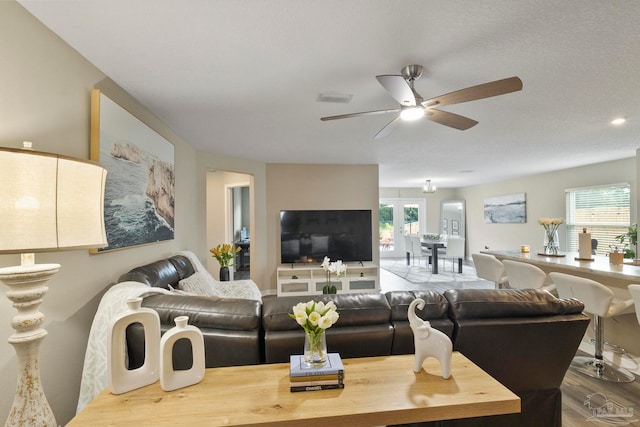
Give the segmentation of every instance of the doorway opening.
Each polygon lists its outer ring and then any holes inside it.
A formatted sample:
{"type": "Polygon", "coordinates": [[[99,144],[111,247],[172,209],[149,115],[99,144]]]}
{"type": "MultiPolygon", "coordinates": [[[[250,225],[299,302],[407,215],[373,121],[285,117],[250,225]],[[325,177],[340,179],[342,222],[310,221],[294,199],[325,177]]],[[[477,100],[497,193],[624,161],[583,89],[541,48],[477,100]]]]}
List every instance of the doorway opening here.
{"type": "MultiPolygon", "coordinates": [[[[242,248],[233,261],[230,270],[230,280],[250,279],[251,272],[250,265],[250,249],[251,233],[254,225],[253,180],[253,175],[217,170],[212,170],[207,173],[206,198],[207,247],[211,249],[222,243],[237,245],[235,246],[242,248]]],[[[218,278],[220,266],[213,256],[207,258],[206,268],[214,277],[218,278]]]]}
{"type": "Polygon", "coordinates": [[[379,216],[380,242],[379,249],[381,258],[400,257],[404,256],[406,252],[403,236],[409,234],[424,234],[426,231],[426,199],[389,198],[380,199],[379,206],[379,216]]]}
{"type": "Polygon", "coordinates": [[[250,200],[250,185],[235,185],[227,187],[228,206],[231,210],[228,215],[230,219],[228,233],[231,237],[231,241],[240,249],[236,256],[234,266],[234,280],[241,280],[250,278],[250,209],[251,205],[250,200]]]}

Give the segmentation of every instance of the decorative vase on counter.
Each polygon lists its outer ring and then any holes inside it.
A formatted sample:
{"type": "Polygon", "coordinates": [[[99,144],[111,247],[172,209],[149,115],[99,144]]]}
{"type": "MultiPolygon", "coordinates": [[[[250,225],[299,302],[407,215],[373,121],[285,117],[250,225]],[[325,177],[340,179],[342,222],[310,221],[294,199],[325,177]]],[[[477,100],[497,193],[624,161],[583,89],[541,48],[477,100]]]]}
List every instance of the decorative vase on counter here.
{"type": "Polygon", "coordinates": [[[188,324],[188,316],[179,316],[174,319],[176,326],[165,333],[162,337],[160,343],[160,382],[162,390],[169,391],[195,384],[203,380],[205,372],[205,355],[203,335],[197,327],[188,324]],[[177,341],[182,339],[186,339],[190,341],[192,352],[192,360],[191,367],[186,370],[174,370],[173,365],[173,348],[177,341]]]}
{"type": "Polygon", "coordinates": [[[121,394],[156,382],[159,378],[159,368],[160,322],[157,312],[153,309],[141,307],[142,297],[126,299],[127,309],[123,314],[112,321],[109,328],[107,348],[108,378],[110,390],[114,394],[121,394]],[[137,323],[141,324],[144,330],[145,358],[143,365],[135,369],[128,369],[127,362],[126,331],[128,326],[137,323]]]}
{"type": "Polygon", "coordinates": [[[230,279],[230,274],[229,267],[225,266],[226,267],[220,267],[219,276],[219,280],[222,281],[229,281],[230,279]]]}
{"type": "Polygon", "coordinates": [[[312,367],[319,367],[324,365],[327,359],[327,349],[325,333],[324,330],[321,332],[305,331],[305,337],[303,358],[306,364],[312,367]]]}
{"type": "Polygon", "coordinates": [[[543,246],[544,244],[544,253],[547,255],[557,255],[559,251],[559,238],[557,229],[554,230],[550,229],[545,229],[543,246]]]}

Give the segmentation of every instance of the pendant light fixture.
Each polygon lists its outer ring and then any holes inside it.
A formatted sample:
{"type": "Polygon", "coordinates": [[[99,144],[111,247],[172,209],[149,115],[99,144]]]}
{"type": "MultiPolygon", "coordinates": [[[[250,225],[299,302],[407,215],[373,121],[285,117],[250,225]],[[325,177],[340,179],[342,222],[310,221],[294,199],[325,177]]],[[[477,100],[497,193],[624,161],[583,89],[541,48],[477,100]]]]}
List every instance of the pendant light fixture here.
{"type": "Polygon", "coordinates": [[[426,180],[425,184],[423,187],[423,193],[426,193],[431,194],[436,192],[436,187],[431,184],[431,180],[426,180]]]}

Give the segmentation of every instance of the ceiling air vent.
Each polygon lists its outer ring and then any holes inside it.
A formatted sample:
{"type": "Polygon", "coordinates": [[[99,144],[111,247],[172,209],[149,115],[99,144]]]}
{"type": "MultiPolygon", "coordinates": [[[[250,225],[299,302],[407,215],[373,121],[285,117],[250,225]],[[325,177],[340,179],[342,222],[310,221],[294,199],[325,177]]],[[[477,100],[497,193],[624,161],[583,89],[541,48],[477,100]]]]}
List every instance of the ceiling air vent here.
{"type": "Polygon", "coordinates": [[[317,98],[317,102],[343,103],[349,103],[354,95],[350,94],[330,92],[325,93],[320,93],[317,98]]]}

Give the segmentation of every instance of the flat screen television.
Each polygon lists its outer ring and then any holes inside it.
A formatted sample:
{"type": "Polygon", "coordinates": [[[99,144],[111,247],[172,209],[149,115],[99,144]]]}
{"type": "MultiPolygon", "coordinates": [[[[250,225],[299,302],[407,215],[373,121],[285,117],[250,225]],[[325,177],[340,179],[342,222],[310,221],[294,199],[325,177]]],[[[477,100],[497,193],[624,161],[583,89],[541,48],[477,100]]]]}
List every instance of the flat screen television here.
{"type": "Polygon", "coordinates": [[[372,261],[372,210],[282,210],[280,214],[281,240],[281,263],[305,263],[322,262],[326,255],[333,261],[340,260],[344,262],[372,261]]]}

